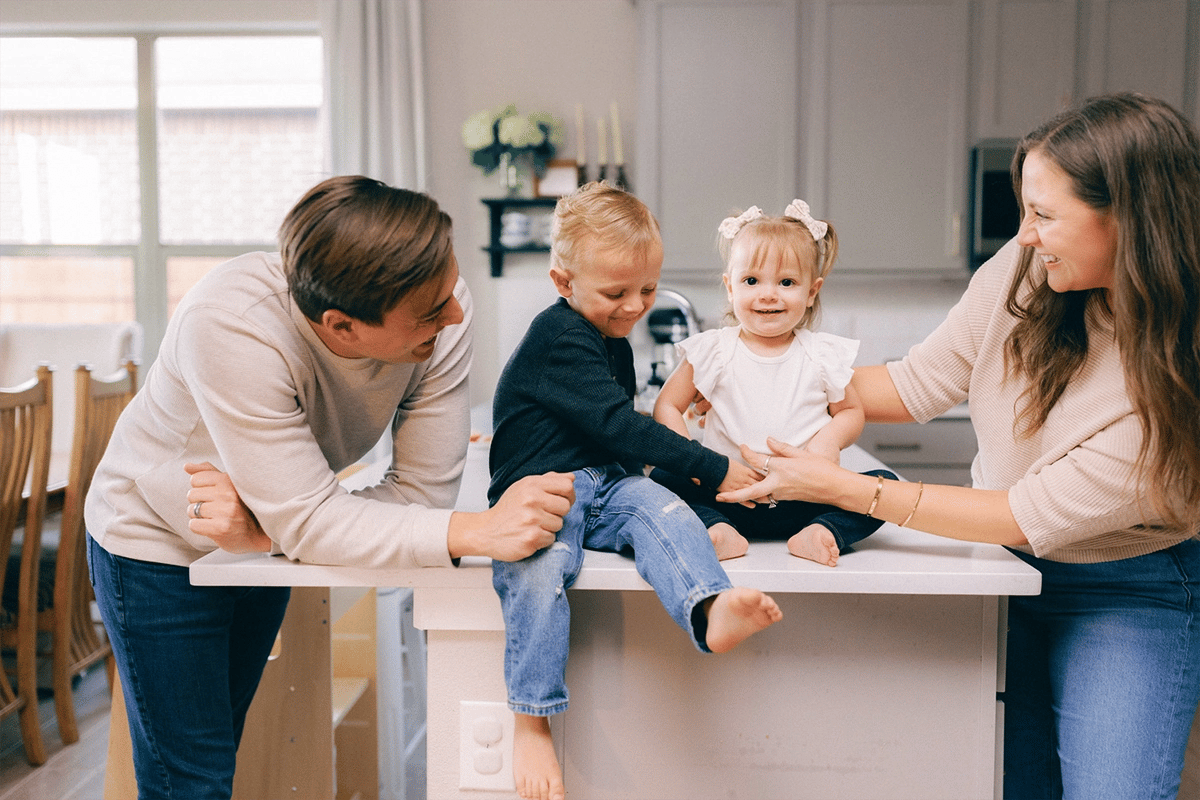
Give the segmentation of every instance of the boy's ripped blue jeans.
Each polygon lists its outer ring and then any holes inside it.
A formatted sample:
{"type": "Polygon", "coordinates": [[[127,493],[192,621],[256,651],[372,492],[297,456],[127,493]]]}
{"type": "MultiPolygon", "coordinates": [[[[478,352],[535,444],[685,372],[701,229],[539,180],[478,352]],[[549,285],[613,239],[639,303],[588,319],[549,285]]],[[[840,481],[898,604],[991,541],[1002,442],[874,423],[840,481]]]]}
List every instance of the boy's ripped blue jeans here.
{"type": "Polygon", "coordinates": [[[672,492],[643,476],[630,474],[617,465],[579,470],[574,473],[575,501],[554,544],[517,563],[493,562],[493,584],[500,598],[506,627],[505,675],[510,709],[517,713],[543,717],[565,711],[569,702],[565,674],[569,646],[570,614],[566,590],[575,582],[583,562],[584,549],[632,553],[638,573],[652,586],[670,617],[687,632],[698,649],[707,653],[704,618],[693,619],[693,611],[705,599],[732,587],[719,563],[705,526],[690,508],[672,492]]]}

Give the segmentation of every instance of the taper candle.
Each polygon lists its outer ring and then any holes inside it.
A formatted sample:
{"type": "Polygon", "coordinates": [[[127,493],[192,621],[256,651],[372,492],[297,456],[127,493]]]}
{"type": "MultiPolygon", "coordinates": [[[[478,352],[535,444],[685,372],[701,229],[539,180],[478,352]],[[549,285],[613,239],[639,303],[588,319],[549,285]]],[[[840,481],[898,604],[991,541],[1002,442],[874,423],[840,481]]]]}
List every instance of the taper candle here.
{"type": "Polygon", "coordinates": [[[607,154],[605,120],[601,117],[597,119],[598,135],[598,162],[602,168],[608,163],[607,154]]]}
{"type": "Polygon", "coordinates": [[[582,104],[576,103],[576,121],[577,133],[576,160],[577,164],[586,164],[587,160],[585,145],[584,114],[582,104]]]}
{"type": "Polygon", "coordinates": [[[619,166],[624,164],[621,133],[618,110],[618,106],[616,102],[612,102],[611,107],[613,148],[614,156],[614,163],[619,166]]]}

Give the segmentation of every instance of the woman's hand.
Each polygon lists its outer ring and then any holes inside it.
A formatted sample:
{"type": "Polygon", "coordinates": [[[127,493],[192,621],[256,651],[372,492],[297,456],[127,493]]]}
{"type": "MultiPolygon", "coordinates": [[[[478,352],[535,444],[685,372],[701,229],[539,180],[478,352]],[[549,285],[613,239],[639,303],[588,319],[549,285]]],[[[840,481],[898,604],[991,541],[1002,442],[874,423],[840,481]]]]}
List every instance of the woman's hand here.
{"type": "Polygon", "coordinates": [[[751,486],[734,491],[724,491],[717,495],[717,501],[731,502],[782,500],[798,500],[812,502],[829,502],[821,489],[831,482],[841,468],[823,456],[768,438],[768,445],[772,452],[768,454],[759,453],[743,445],[741,449],[744,461],[766,477],[751,486]]]}
{"type": "Polygon", "coordinates": [[[191,477],[191,488],[187,493],[189,528],[192,532],[209,538],[221,549],[234,553],[267,552],[271,551],[271,541],[263,531],[254,515],[242,501],[228,476],[209,462],[198,464],[187,464],[184,468],[191,477]]]}

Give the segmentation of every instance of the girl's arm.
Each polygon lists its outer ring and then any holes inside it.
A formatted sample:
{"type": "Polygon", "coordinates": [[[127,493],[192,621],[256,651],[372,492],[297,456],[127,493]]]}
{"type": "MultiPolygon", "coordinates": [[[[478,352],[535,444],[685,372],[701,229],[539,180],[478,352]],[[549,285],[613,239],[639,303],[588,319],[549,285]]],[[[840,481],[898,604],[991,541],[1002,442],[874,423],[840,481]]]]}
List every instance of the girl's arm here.
{"type": "Polygon", "coordinates": [[[840,463],[840,452],[858,439],[862,432],[865,420],[860,399],[852,384],[846,386],[844,400],[829,405],[831,421],[811,438],[805,449],[836,463],[840,463]]]}
{"type": "Polygon", "coordinates": [[[653,414],[654,419],[684,437],[691,439],[684,416],[696,395],[696,388],[694,384],[694,369],[685,357],[667,380],[661,390],[655,403],[653,414]]]}

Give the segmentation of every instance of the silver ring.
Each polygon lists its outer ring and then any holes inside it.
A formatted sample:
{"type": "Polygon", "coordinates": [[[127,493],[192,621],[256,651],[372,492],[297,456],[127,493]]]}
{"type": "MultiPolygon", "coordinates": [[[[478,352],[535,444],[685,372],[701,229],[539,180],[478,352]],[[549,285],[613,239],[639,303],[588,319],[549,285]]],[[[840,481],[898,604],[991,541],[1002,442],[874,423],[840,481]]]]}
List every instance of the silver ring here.
{"type": "Polygon", "coordinates": [[[201,518],[201,507],[204,501],[197,501],[192,507],[192,514],[194,518],[199,519],[201,518]]]}
{"type": "Polygon", "coordinates": [[[772,494],[767,494],[767,499],[769,502],[768,508],[776,508],[778,504],[772,494]]]}
{"type": "Polygon", "coordinates": [[[772,457],[773,456],[769,455],[765,459],[762,471],[764,475],[769,475],[770,470],[769,469],[769,463],[772,457]]]}

